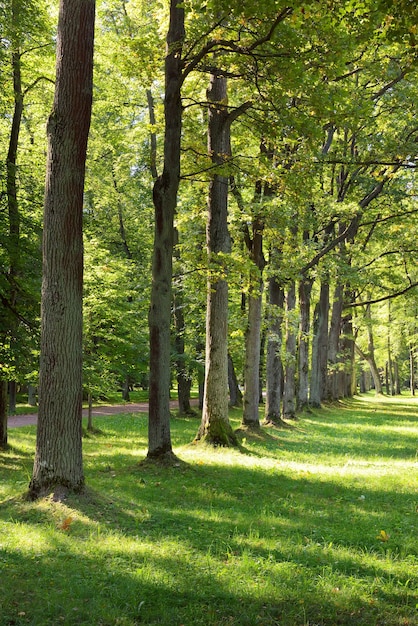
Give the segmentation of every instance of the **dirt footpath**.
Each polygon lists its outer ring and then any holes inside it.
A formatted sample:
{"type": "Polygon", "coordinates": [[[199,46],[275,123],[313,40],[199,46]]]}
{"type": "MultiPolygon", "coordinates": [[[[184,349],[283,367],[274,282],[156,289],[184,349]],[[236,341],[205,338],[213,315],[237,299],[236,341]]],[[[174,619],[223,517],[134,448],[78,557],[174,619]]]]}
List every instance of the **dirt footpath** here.
{"type": "MultiPolygon", "coordinates": [[[[106,405],[95,407],[93,407],[92,416],[97,416],[110,415],[124,413],[148,413],[148,405],[147,401],[142,403],[129,403],[118,405],[106,405]]],[[[37,424],[37,413],[31,414],[9,416],[8,421],[8,427],[10,428],[37,424]]],[[[176,400],[170,401],[170,408],[174,410],[178,408],[178,404],[176,400]]],[[[83,409],[83,417],[87,417],[88,413],[87,409],[83,409]]],[[[195,404],[197,401],[192,400],[190,404],[195,404]]]]}

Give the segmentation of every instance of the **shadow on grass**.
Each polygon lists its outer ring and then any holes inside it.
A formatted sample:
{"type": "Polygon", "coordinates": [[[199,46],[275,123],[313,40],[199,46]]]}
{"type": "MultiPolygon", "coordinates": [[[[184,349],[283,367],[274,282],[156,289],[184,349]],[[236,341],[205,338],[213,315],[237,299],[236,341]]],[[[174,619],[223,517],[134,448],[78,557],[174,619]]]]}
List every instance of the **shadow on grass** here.
{"type": "MultiPolygon", "coordinates": [[[[267,457],[278,460],[265,466],[225,465],[221,453],[205,466],[204,461],[167,469],[139,465],[146,443],[146,421],[140,417],[103,418],[100,424],[103,434],[85,442],[86,478],[89,487],[83,495],[70,497],[64,505],[48,502],[33,504],[18,499],[4,503],[0,512],[0,564],[4,593],[0,599],[0,610],[4,625],[133,626],[141,624],[171,626],[246,626],[357,625],[386,624],[390,626],[416,623],[417,590],[410,573],[418,563],[418,547],[416,543],[416,493],[412,475],[410,491],[386,478],[369,480],[365,475],[314,474],[308,470],[321,457],[350,454],[390,458],[386,445],[398,445],[398,432],[372,433],[360,428],[369,421],[367,412],[340,420],[334,411],[308,417],[291,432],[264,430],[255,438],[247,436],[241,459],[267,457]],[[311,465],[284,471],[280,463],[282,450],[288,457],[304,452],[311,465]],[[8,549],[7,539],[16,526],[24,528],[23,541],[8,549]],[[387,542],[378,538],[382,528],[388,534],[387,542]],[[62,520],[75,516],[65,531],[62,520]],[[361,436],[352,438],[357,427],[361,436]]],[[[181,432],[176,439],[188,441],[196,423],[182,420],[181,432]]],[[[15,445],[13,453],[17,469],[28,457],[28,452],[15,445]]],[[[7,464],[2,475],[11,473],[7,464]]]]}

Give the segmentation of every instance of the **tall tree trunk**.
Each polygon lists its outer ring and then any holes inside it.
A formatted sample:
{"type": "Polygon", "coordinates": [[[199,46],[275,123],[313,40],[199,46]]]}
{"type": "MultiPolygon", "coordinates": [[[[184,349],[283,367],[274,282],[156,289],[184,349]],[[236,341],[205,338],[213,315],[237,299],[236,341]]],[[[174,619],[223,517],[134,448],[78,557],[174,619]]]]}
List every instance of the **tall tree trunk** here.
{"type": "Polygon", "coordinates": [[[8,443],[7,430],[7,419],[8,415],[7,406],[8,395],[7,390],[7,380],[0,380],[0,448],[6,449],[8,443]]]}
{"type": "Polygon", "coordinates": [[[299,291],[300,328],[298,359],[298,374],[297,409],[301,411],[307,409],[309,405],[309,346],[310,324],[310,307],[312,287],[314,281],[310,278],[302,277],[299,284],[299,291]]]}
{"type": "Polygon", "coordinates": [[[84,484],[82,456],[82,317],[83,259],[82,214],[86,153],[91,114],[95,0],[61,0],[58,25],[56,82],[53,109],[48,122],[48,154],[44,214],[42,307],[41,312],[41,347],[38,421],[36,451],[30,493],[33,498],[54,488],[57,498],[63,490],[80,490],[84,484]]]}
{"type": "Polygon", "coordinates": [[[9,415],[13,415],[16,413],[17,397],[17,385],[16,381],[11,380],[8,385],[9,391],[9,401],[8,403],[9,407],[8,409],[9,415]]]}
{"type": "Polygon", "coordinates": [[[315,308],[314,319],[314,335],[312,351],[311,386],[310,387],[310,405],[316,407],[321,407],[321,402],[325,399],[326,393],[327,366],[328,330],[329,308],[329,283],[327,278],[321,281],[320,295],[319,300],[315,308]]]}
{"type": "Polygon", "coordinates": [[[153,196],[155,215],[154,244],[153,253],[151,300],[149,314],[150,360],[148,458],[163,459],[173,457],[170,428],[171,338],[172,270],[174,216],[180,177],[180,158],[182,115],[181,90],[183,79],[182,45],[185,37],[184,20],[184,6],[181,0],[170,0],[170,21],[168,31],[165,64],[165,87],[164,110],[165,124],[163,173],[158,177],[154,185],[153,196]]]}
{"type": "Polygon", "coordinates": [[[283,417],[286,419],[296,419],[296,383],[295,379],[296,371],[296,329],[295,322],[293,318],[295,313],[296,305],[296,290],[295,283],[293,280],[289,285],[286,300],[286,361],[284,377],[283,404],[283,417]]]}
{"type": "Polygon", "coordinates": [[[31,406],[35,406],[37,405],[36,394],[36,387],[35,387],[32,385],[28,385],[28,404],[31,406]]]}
{"type": "MultiPolygon", "coordinates": [[[[371,313],[371,306],[367,305],[365,312],[365,317],[367,326],[368,340],[368,346],[367,353],[362,356],[369,364],[370,370],[373,378],[375,389],[376,395],[382,394],[382,385],[380,376],[376,362],[375,357],[374,338],[373,331],[373,327],[371,313]]],[[[355,349],[362,355],[359,350],[358,346],[356,344],[355,349]]]]}
{"type": "Polygon", "coordinates": [[[229,398],[229,405],[232,407],[238,407],[242,406],[243,396],[241,391],[239,387],[234,365],[231,355],[228,352],[228,376],[229,398]]]}
{"type": "MultiPolygon", "coordinates": [[[[207,243],[209,266],[207,293],[205,381],[202,418],[196,439],[203,439],[213,444],[226,445],[236,444],[236,439],[229,421],[228,412],[228,284],[226,278],[225,256],[230,252],[230,240],[227,217],[228,179],[215,170],[209,186],[207,236],[207,243]]],[[[209,104],[208,137],[208,151],[215,166],[223,165],[230,152],[230,124],[227,106],[227,79],[212,73],[207,93],[209,104]]]]}
{"type": "Polygon", "coordinates": [[[244,406],[242,424],[251,428],[260,428],[259,416],[260,378],[259,371],[261,340],[262,306],[262,294],[260,289],[260,293],[256,294],[255,290],[252,289],[248,299],[248,322],[245,337],[245,355],[244,378],[245,382],[244,399],[244,406]]]}
{"type": "Polygon", "coordinates": [[[340,354],[341,346],[342,317],[343,305],[343,295],[344,291],[343,286],[338,282],[335,288],[332,307],[328,341],[328,358],[327,395],[327,399],[332,400],[336,400],[344,395],[340,385],[341,378],[340,373],[344,371],[340,354]]]}
{"type": "Polygon", "coordinates": [[[283,370],[281,356],[282,334],[283,309],[284,305],[284,291],[277,280],[276,276],[270,276],[269,281],[268,329],[267,345],[266,386],[265,421],[281,424],[281,402],[283,386],[283,370]]]}
{"type": "Polygon", "coordinates": [[[173,301],[173,307],[175,334],[174,342],[176,355],[175,358],[177,373],[178,409],[181,416],[194,414],[190,403],[191,381],[190,372],[186,364],[185,341],[184,342],[185,322],[183,308],[183,304],[181,292],[181,287],[178,286],[175,291],[173,301]]]}
{"type": "Polygon", "coordinates": [[[412,396],[415,396],[415,351],[413,347],[411,346],[409,353],[410,359],[409,358],[410,366],[410,391],[412,396]]]}
{"type": "MultiPolygon", "coordinates": [[[[176,281],[173,291],[173,311],[175,335],[174,337],[175,355],[175,362],[177,374],[178,407],[180,416],[191,415],[195,414],[190,405],[191,379],[191,373],[187,365],[187,361],[185,349],[185,327],[184,306],[182,278],[180,274],[176,281]]],[[[174,256],[177,263],[180,264],[180,253],[178,247],[178,231],[175,227],[174,232],[175,243],[174,256]]]]}
{"type": "MultiPolygon", "coordinates": [[[[247,231],[246,242],[252,263],[248,304],[248,322],[245,336],[244,391],[243,425],[253,428],[259,428],[260,374],[261,333],[262,319],[262,274],[265,264],[263,252],[263,239],[264,221],[257,215],[253,218],[252,229],[252,238],[247,231]]],[[[260,183],[256,189],[256,197],[261,197],[260,183]]]]}

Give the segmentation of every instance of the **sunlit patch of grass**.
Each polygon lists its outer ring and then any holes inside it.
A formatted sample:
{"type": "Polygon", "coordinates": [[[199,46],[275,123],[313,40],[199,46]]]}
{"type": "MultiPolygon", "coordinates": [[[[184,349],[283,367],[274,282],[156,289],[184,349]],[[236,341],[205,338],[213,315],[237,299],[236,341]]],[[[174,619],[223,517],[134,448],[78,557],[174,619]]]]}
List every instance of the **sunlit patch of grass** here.
{"type": "MultiPolygon", "coordinates": [[[[147,420],[145,415],[125,415],[94,418],[99,431],[83,439],[87,490],[60,503],[47,499],[29,503],[22,496],[30,478],[35,429],[21,428],[10,431],[11,449],[0,456],[0,569],[4,592],[0,597],[1,626],[30,624],[34,626],[137,626],[141,624],[171,626],[314,626],[359,625],[412,626],[418,624],[417,459],[413,452],[418,426],[413,420],[418,402],[405,402],[406,414],[391,400],[365,397],[306,415],[291,429],[264,428],[259,434],[242,433],[238,449],[225,449],[191,444],[198,427],[198,419],[172,419],[174,451],[186,463],[170,469],[139,465],[147,451],[147,420]]],[[[240,412],[231,411],[231,421],[236,429],[240,424],[240,412]]]]}

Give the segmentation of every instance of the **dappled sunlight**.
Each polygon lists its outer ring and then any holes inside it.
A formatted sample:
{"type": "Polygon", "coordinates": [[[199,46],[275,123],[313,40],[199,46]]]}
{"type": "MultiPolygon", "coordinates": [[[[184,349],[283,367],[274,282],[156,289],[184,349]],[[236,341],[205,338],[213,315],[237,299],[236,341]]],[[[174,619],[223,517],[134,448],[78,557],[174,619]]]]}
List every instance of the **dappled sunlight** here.
{"type": "MultiPolygon", "coordinates": [[[[239,625],[243,613],[249,616],[248,626],[283,624],[291,604],[294,624],[315,623],[316,616],[325,612],[340,616],[340,624],[350,624],[361,615],[363,626],[375,623],[376,607],[395,626],[399,616],[415,615],[416,590],[412,582],[418,573],[416,473],[416,458],[410,456],[412,427],[401,417],[377,417],[374,431],[372,415],[357,417],[348,411],[344,420],[327,408],[327,413],[303,417],[293,430],[268,429],[253,436],[247,432],[237,449],[190,445],[196,426],[196,420],[173,420],[175,452],[184,463],[176,467],[143,466],[140,462],[146,455],[146,424],[143,418],[121,416],[96,418],[98,433],[84,439],[86,492],[58,503],[49,498],[33,502],[3,497],[0,512],[0,560],[7,565],[4,583],[9,590],[16,588],[16,579],[23,570],[25,595],[19,595],[19,612],[32,616],[32,598],[42,607],[42,594],[48,593],[48,619],[42,614],[31,618],[37,626],[47,623],[89,624],[89,615],[103,615],[103,625],[116,626],[121,615],[126,616],[122,626],[134,626],[139,623],[171,625],[191,623],[203,626],[223,626],[229,615],[239,625]],[[400,444],[394,459],[389,452],[400,444]]],[[[31,441],[25,433],[25,446],[15,445],[0,470],[9,495],[18,482],[22,494],[27,484],[31,441]]]]}

